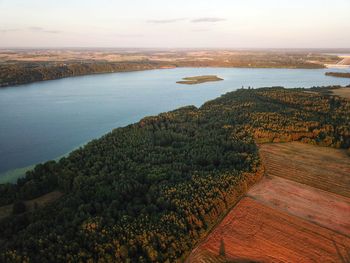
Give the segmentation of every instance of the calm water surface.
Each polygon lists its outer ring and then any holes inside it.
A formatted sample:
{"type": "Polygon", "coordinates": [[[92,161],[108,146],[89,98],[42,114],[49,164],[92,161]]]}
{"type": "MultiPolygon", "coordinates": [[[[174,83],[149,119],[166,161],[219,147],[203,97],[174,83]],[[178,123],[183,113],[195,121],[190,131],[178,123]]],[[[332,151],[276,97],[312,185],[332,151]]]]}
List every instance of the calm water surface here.
{"type": "Polygon", "coordinates": [[[69,78],[0,89],[0,173],[13,169],[23,167],[56,158],[87,142],[104,134],[117,127],[123,126],[137,121],[144,116],[156,114],[187,105],[199,106],[206,101],[215,98],[224,93],[235,90],[244,86],[260,87],[264,86],[307,87],[322,85],[350,85],[350,79],[329,77],[324,75],[325,70],[278,69],[179,68],[178,69],[156,70],[137,72],[96,75],[69,78]],[[181,85],[174,83],[186,76],[206,75],[213,74],[222,77],[225,81],[208,83],[197,85],[181,85]]]}

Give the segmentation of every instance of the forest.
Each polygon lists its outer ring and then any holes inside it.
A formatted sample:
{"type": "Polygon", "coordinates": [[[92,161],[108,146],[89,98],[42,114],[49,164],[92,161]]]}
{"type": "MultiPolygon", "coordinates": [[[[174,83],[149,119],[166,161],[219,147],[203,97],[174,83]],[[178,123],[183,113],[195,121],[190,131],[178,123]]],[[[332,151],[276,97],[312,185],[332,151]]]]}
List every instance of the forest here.
{"type": "Polygon", "coordinates": [[[258,145],[262,143],[296,141],[330,147],[350,149],[350,101],[324,92],[325,87],[316,87],[311,90],[274,88],[242,89],[228,93],[199,107],[189,106],[155,116],[147,117],[134,124],[117,129],[71,153],[68,157],[38,165],[15,184],[0,184],[0,206],[13,205],[12,215],[0,221],[0,262],[175,262],[183,260],[197,243],[230,209],[247,190],[264,172],[260,162],[258,145]],[[53,191],[60,191],[64,196],[48,205],[27,212],[25,202],[53,191]]]}
{"type": "Polygon", "coordinates": [[[145,61],[143,62],[67,62],[63,63],[53,62],[21,62],[0,64],[0,87],[3,87],[22,84],[30,83],[38,81],[50,80],[76,76],[87,75],[91,74],[119,72],[154,69],[160,67],[159,63],[155,62],[149,62],[145,61]]]}
{"type": "Polygon", "coordinates": [[[350,73],[348,72],[326,72],[325,75],[334,77],[349,78],[350,78],[350,73]]]}

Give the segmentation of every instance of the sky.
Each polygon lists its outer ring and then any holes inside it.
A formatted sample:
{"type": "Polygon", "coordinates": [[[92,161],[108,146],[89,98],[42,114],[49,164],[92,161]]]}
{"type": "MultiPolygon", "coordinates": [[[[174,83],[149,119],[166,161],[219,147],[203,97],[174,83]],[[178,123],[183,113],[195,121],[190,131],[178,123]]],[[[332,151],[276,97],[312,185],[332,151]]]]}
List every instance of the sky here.
{"type": "Polygon", "coordinates": [[[350,0],[197,0],[60,0],[0,0],[0,47],[73,47],[168,48],[350,48],[350,0]]]}

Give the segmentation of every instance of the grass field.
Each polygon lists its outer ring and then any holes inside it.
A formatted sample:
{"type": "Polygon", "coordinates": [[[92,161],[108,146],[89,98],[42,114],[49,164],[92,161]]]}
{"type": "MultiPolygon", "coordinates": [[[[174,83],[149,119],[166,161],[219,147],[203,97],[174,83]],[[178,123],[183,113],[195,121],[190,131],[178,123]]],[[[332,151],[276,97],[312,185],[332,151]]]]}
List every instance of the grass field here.
{"type": "Polygon", "coordinates": [[[341,97],[348,99],[350,99],[350,88],[341,88],[337,89],[333,89],[332,92],[334,94],[341,97]]]}
{"type": "MultiPolygon", "coordinates": [[[[52,202],[53,202],[59,198],[63,195],[63,193],[58,191],[53,191],[37,198],[27,201],[25,201],[26,207],[26,211],[30,212],[31,211],[35,209],[35,205],[39,208],[44,206],[52,202]]],[[[0,220],[10,215],[11,215],[12,211],[12,204],[10,205],[0,207],[0,220]]]]}

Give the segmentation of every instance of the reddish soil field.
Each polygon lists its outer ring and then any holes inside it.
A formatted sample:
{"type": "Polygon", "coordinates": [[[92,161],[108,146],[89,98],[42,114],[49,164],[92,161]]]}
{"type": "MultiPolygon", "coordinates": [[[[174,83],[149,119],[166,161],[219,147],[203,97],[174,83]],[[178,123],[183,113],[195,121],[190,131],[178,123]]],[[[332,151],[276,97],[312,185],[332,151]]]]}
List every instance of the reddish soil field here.
{"type": "Polygon", "coordinates": [[[278,177],[265,177],[249,191],[248,195],[255,200],[273,208],[287,212],[290,214],[297,216],[319,225],[341,233],[350,237],[350,198],[348,198],[311,187],[278,177]]]}
{"type": "Polygon", "coordinates": [[[337,194],[339,194],[350,198],[350,159],[344,150],[339,150],[327,147],[320,147],[296,142],[290,143],[278,143],[261,145],[261,152],[266,171],[270,176],[276,176],[291,180],[337,194]]]}
{"type": "Polygon", "coordinates": [[[350,238],[325,228],[316,225],[296,217],[264,205],[246,196],[239,203],[198,247],[194,249],[188,259],[188,262],[221,262],[225,257],[228,262],[299,262],[348,262],[350,259],[350,238]],[[220,251],[223,256],[220,256],[220,251]]]}

